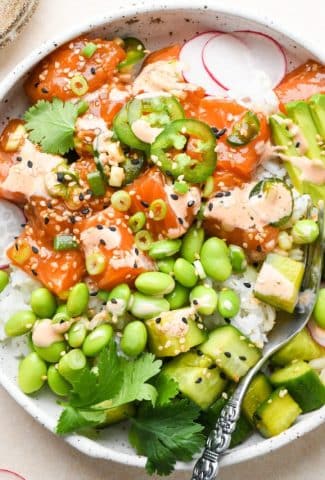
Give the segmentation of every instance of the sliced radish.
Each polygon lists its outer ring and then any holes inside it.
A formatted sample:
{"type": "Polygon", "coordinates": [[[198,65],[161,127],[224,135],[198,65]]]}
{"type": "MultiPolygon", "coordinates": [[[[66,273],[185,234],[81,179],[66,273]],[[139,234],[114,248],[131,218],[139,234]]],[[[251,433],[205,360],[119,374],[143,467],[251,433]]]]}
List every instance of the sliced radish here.
{"type": "Polygon", "coordinates": [[[310,320],[308,324],[308,328],[313,339],[320,345],[324,347],[325,347],[325,329],[320,328],[314,321],[315,320],[310,320]]]}
{"type": "Polygon", "coordinates": [[[25,480],[22,476],[15,472],[5,469],[0,469],[0,480],[25,480]]]}
{"type": "Polygon", "coordinates": [[[203,62],[206,69],[215,81],[223,88],[227,90],[232,89],[237,89],[241,87],[243,83],[249,84],[253,65],[253,60],[249,48],[240,40],[230,34],[224,33],[213,37],[208,41],[203,49],[203,62]]]}
{"type": "Polygon", "coordinates": [[[208,32],[204,32],[194,37],[185,43],[181,49],[179,58],[183,66],[183,76],[187,82],[200,86],[205,90],[208,95],[219,96],[225,96],[225,90],[216,83],[207,71],[204,66],[202,58],[203,50],[204,47],[209,40],[214,37],[220,35],[221,32],[213,31],[208,32]]]}
{"type": "Polygon", "coordinates": [[[0,265],[3,269],[8,263],[8,259],[6,255],[6,251],[9,246],[13,243],[14,237],[18,235],[22,229],[22,225],[26,223],[26,220],[22,210],[13,204],[9,202],[4,200],[0,200],[0,229],[1,233],[0,240],[0,265]]]}
{"type": "Polygon", "coordinates": [[[272,38],[264,33],[253,31],[236,31],[231,34],[247,46],[253,58],[254,68],[257,70],[263,71],[270,79],[272,88],[278,85],[286,73],[287,66],[286,57],[282,48],[281,45],[272,38]]]}

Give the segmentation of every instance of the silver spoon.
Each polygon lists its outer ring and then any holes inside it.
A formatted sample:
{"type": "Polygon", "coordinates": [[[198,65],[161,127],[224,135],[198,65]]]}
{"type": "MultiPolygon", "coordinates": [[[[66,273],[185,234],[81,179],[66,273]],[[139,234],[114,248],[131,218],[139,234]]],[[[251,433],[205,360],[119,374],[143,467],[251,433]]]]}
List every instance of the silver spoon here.
{"type": "Polygon", "coordinates": [[[209,435],[202,455],[197,461],[193,469],[192,480],[213,480],[217,477],[219,470],[219,459],[228,449],[231,442],[231,438],[240,415],[242,400],[251,381],[256,374],[273,354],[288,342],[305,327],[312,314],[321,280],[323,255],[324,251],[324,207],[320,206],[317,213],[320,235],[316,241],[306,247],[305,256],[305,269],[299,301],[293,314],[287,315],[278,322],[269,337],[269,342],[265,345],[262,358],[240,381],[234,393],[227,404],[222,410],[216,425],[209,435]]]}

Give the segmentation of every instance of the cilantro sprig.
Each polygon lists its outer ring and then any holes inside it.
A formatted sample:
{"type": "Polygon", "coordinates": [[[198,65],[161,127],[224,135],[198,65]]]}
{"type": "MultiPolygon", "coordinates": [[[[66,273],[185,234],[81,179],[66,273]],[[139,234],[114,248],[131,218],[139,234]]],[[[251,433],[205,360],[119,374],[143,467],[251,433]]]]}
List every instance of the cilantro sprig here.
{"type": "Polygon", "coordinates": [[[171,473],[177,460],[188,461],[192,459],[194,454],[200,451],[204,444],[205,439],[202,433],[203,426],[195,422],[199,415],[200,411],[199,407],[185,399],[171,402],[163,406],[159,406],[154,408],[149,404],[142,407],[139,412],[137,417],[131,419],[132,425],[129,435],[130,442],[136,449],[138,453],[147,456],[146,470],[150,474],[157,473],[161,475],[167,475],[171,473]]]}
{"type": "Polygon", "coordinates": [[[39,100],[36,104],[29,108],[24,115],[25,127],[28,132],[29,138],[33,143],[39,144],[44,152],[54,154],[64,154],[74,147],[74,138],[75,125],[78,115],[84,111],[85,102],[73,103],[69,101],[65,102],[55,97],[52,102],[43,100],[39,100]]]}
{"type": "Polygon", "coordinates": [[[146,382],[159,373],[162,362],[149,353],[145,353],[135,360],[131,361],[117,355],[115,342],[111,341],[110,346],[101,352],[98,363],[98,375],[86,367],[73,385],[73,391],[59,419],[56,430],[58,434],[65,434],[88,427],[93,427],[102,423],[105,419],[107,410],[135,401],[148,400],[153,406],[157,398],[157,388],[146,382]]]}

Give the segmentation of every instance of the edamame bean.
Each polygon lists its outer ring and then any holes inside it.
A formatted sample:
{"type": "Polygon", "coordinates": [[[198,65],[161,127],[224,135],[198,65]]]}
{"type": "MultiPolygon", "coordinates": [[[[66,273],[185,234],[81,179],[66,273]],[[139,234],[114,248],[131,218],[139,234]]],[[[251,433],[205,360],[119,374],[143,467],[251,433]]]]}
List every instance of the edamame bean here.
{"type": "Polygon", "coordinates": [[[46,347],[40,347],[34,344],[34,348],[35,350],[42,359],[50,363],[57,363],[65,352],[67,347],[66,343],[63,341],[57,341],[46,347]]]}
{"type": "Polygon", "coordinates": [[[49,366],[47,373],[47,379],[49,387],[53,392],[54,393],[59,396],[67,396],[71,388],[69,384],[62,376],[59,372],[56,366],[52,365],[49,366]]]}
{"type": "Polygon", "coordinates": [[[3,291],[8,284],[9,282],[9,276],[7,272],[3,270],[0,270],[0,294],[3,291]]]}
{"type": "Polygon", "coordinates": [[[204,240],[205,234],[203,228],[198,228],[193,225],[188,231],[183,238],[182,242],[181,255],[183,258],[192,263],[200,257],[200,253],[204,240]]]}
{"type": "Polygon", "coordinates": [[[67,304],[67,310],[68,314],[72,317],[76,317],[81,315],[87,309],[89,298],[89,291],[87,285],[84,283],[77,283],[71,290],[68,297],[67,304]]]}
{"type": "Polygon", "coordinates": [[[109,294],[108,298],[107,309],[114,315],[118,315],[118,316],[122,315],[126,312],[131,296],[131,292],[130,288],[127,284],[123,283],[113,288],[109,294]]]}
{"type": "Polygon", "coordinates": [[[37,391],[42,387],[46,380],[47,376],[47,367],[45,362],[39,357],[37,353],[33,352],[29,354],[20,362],[18,372],[18,383],[20,388],[25,394],[29,394],[33,393],[37,391]]]}
{"type": "Polygon", "coordinates": [[[293,244],[293,240],[291,236],[285,231],[281,231],[279,234],[278,239],[278,244],[280,248],[281,249],[287,251],[291,250],[293,244]]]}
{"type": "Polygon", "coordinates": [[[206,315],[210,315],[214,313],[217,309],[218,300],[218,296],[216,292],[213,288],[204,286],[197,286],[190,292],[190,300],[197,310],[199,314],[206,315]]]}
{"type": "Polygon", "coordinates": [[[102,302],[106,303],[108,301],[109,295],[109,291],[103,290],[99,290],[97,294],[97,296],[102,302]]]}
{"type": "Polygon", "coordinates": [[[157,266],[160,272],[168,274],[173,273],[174,263],[175,265],[175,259],[170,257],[167,257],[167,258],[157,261],[157,266]]]}
{"type": "Polygon", "coordinates": [[[8,320],[5,325],[5,331],[6,335],[10,337],[19,336],[24,334],[31,330],[36,320],[36,315],[31,311],[27,310],[23,310],[17,312],[11,316],[8,320]]]}
{"type": "Polygon", "coordinates": [[[77,380],[82,371],[85,367],[87,362],[86,358],[82,350],[78,349],[73,349],[64,355],[59,362],[58,366],[58,370],[61,375],[70,383],[72,383],[77,380]]]}
{"type": "Polygon", "coordinates": [[[144,320],[152,318],[158,315],[163,312],[169,311],[170,307],[168,301],[163,298],[146,296],[138,292],[133,294],[130,307],[130,311],[133,316],[144,320]]]}
{"type": "Polygon", "coordinates": [[[51,318],[56,311],[57,306],[55,298],[53,294],[47,289],[42,287],[37,289],[32,292],[30,303],[33,311],[39,318],[51,318]]]}
{"type": "Polygon", "coordinates": [[[165,295],[169,293],[174,289],[175,283],[174,279],[168,274],[160,272],[144,272],[137,277],[135,283],[136,288],[142,293],[148,295],[165,295]]]}
{"type": "Polygon", "coordinates": [[[313,314],[314,319],[318,326],[324,329],[325,329],[325,288],[321,288],[318,293],[318,294],[313,314]]]}
{"type": "Polygon", "coordinates": [[[67,306],[66,304],[62,304],[58,306],[56,310],[56,313],[66,313],[67,315],[67,306]]]}
{"type": "Polygon", "coordinates": [[[151,244],[149,251],[149,256],[157,260],[163,259],[165,257],[169,257],[175,255],[181,248],[182,242],[178,239],[172,240],[174,239],[167,239],[163,240],[157,241],[151,244]]]}
{"type": "Polygon", "coordinates": [[[242,247],[235,245],[230,245],[229,248],[230,261],[232,266],[233,271],[237,273],[240,273],[245,271],[247,267],[247,261],[245,253],[242,247]]]}
{"type": "Polygon", "coordinates": [[[198,277],[197,273],[194,266],[186,260],[182,258],[178,258],[175,263],[174,267],[174,271],[175,279],[181,284],[185,287],[191,288],[197,283],[198,277]]]}
{"type": "Polygon", "coordinates": [[[69,345],[73,348],[76,348],[81,347],[85,339],[87,334],[87,330],[85,324],[82,322],[77,322],[72,325],[68,332],[68,341],[69,345]]]}
{"type": "Polygon", "coordinates": [[[200,254],[200,259],[204,269],[208,276],[216,281],[221,282],[226,280],[230,276],[232,272],[232,268],[229,256],[229,252],[226,243],[222,240],[215,237],[211,237],[211,238],[205,241],[202,247],[200,254]]]}
{"type": "Polygon", "coordinates": [[[177,282],[175,282],[175,286],[174,290],[165,297],[168,302],[170,306],[170,309],[173,310],[181,308],[184,306],[189,304],[189,296],[190,292],[189,289],[177,282]]]}
{"type": "Polygon", "coordinates": [[[225,289],[219,292],[218,301],[218,310],[221,316],[225,318],[231,318],[237,315],[239,311],[240,307],[240,299],[236,292],[230,289],[225,289]]]}
{"type": "Polygon", "coordinates": [[[147,331],[145,326],[143,322],[139,321],[133,321],[127,324],[123,332],[120,345],[123,352],[127,355],[132,356],[136,356],[143,352],[146,346],[147,340],[147,331]]]}
{"type": "Polygon", "coordinates": [[[319,228],[317,223],[312,220],[306,219],[304,220],[300,220],[293,226],[292,231],[292,237],[295,244],[306,244],[314,242],[317,238],[319,234],[319,228]]]}
{"type": "Polygon", "coordinates": [[[82,350],[85,355],[89,357],[93,357],[97,355],[110,341],[113,335],[113,329],[111,325],[106,324],[102,324],[96,328],[92,331],[90,333],[86,338],[82,346],[82,350]]]}

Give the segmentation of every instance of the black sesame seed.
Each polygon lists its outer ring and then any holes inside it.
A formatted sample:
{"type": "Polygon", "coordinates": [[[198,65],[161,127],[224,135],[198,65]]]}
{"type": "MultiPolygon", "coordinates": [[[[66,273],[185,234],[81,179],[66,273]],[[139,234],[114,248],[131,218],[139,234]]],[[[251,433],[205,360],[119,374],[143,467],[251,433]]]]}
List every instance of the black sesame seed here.
{"type": "Polygon", "coordinates": [[[189,202],[188,200],[187,206],[190,208],[194,206],[195,202],[194,200],[190,200],[189,202]]]}
{"type": "Polygon", "coordinates": [[[81,193],[79,195],[79,200],[82,201],[84,200],[84,195],[85,194],[81,193]]]}
{"type": "Polygon", "coordinates": [[[33,166],[33,162],[30,160],[28,160],[27,164],[28,168],[32,168],[33,166]]]}
{"type": "Polygon", "coordinates": [[[197,350],[197,355],[199,356],[203,356],[203,352],[201,350],[197,350]]]}
{"type": "Polygon", "coordinates": [[[217,366],[214,364],[213,364],[209,366],[208,369],[208,370],[212,370],[216,368],[217,366]]]}
{"type": "Polygon", "coordinates": [[[191,302],[195,305],[198,305],[198,300],[195,299],[191,302]]]}
{"type": "Polygon", "coordinates": [[[73,224],[77,223],[76,222],[76,219],[73,215],[69,217],[70,222],[73,224]]]}
{"type": "Polygon", "coordinates": [[[61,183],[64,182],[64,173],[62,172],[57,172],[57,181],[61,183]]]}
{"type": "Polygon", "coordinates": [[[223,378],[221,379],[226,380],[227,378],[225,374],[223,374],[225,373],[221,371],[220,374],[220,378],[223,378]]]}
{"type": "Polygon", "coordinates": [[[47,88],[43,87],[42,86],[41,91],[42,93],[47,94],[49,93],[49,90],[47,88]]]}
{"type": "Polygon", "coordinates": [[[96,74],[96,70],[95,67],[91,67],[90,70],[91,74],[95,75],[96,74]]]}
{"type": "Polygon", "coordinates": [[[134,262],[133,268],[137,269],[138,267],[138,266],[137,262],[134,262]]]}
{"type": "Polygon", "coordinates": [[[87,215],[90,211],[89,208],[85,207],[87,208],[83,208],[81,211],[81,212],[83,215],[87,215]]]}
{"type": "Polygon", "coordinates": [[[18,238],[18,236],[14,236],[14,239],[17,240],[18,238]]]}
{"type": "Polygon", "coordinates": [[[16,159],[16,161],[21,162],[22,161],[22,157],[21,156],[17,156],[16,159]]]}
{"type": "Polygon", "coordinates": [[[208,205],[208,210],[211,211],[213,210],[213,204],[210,202],[208,205]]]}
{"type": "Polygon", "coordinates": [[[246,288],[251,288],[251,283],[247,282],[245,282],[243,283],[246,288]]]}
{"type": "Polygon", "coordinates": [[[228,318],[224,318],[224,319],[227,324],[230,324],[231,322],[232,321],[228,318]]]}
{"type": "Polygon", "coordinates": [[[256,247],[256,251],[259,252],[263,251],[262,250],[262,249],[261,245],[257,245],[256,247]]]}
{"type": "Polygon", "coordinates": [[[99,224],[95,227],[99,230],[103,230],[104,226],[103,228],[103,225],[99,224]]]}
{"type": "Polygon", "coordinates": [[[15,248],[17,252],[19,249],[19,247],[17,243],[15,243],[15,248]]]}
{"type": "Polygon", "coordinates": [[[224,193],[222,192],[217,192],[215,196],[215,198],[222,198],[224,195],[224,193]]]}
{"type": "Polygon", "coordinates": [[[158,325],[161,321],[161,317],[157,317],[155,320],[155,321],[158,325]]]}
{"type": "Polygon", "coordinates": [[[139,255],[139,251],[138,248],[135,248],[134,251],[136,255],[139,255]]]}
{"type": "Polygon", "coordinates": [[[140,202],[141,204],[144,208],[148,208],[149,207],[149,203],[145,201],[141,200],[140,202]]]}
{"type": "Polygon", "coordinates": [[[177,194],[172,194],[170,195],[173,200],[178,200],[179,198],[177,194]]]}
{"type": "Polygon", "coordinates": [[[300,147],[300,142],[298,142],[300,141],[296,142],[295,147],[298,148],[300,147]]]}
{"type": "Polygon", "coordinates": [[[227,358],[231,358],[231,352],[224,352],[224,354],[227,358]]]}
{"type": "Polygon", "coordinates": [[[47,207],[48,209],[52,209],[53,207],[51,201],[48,201],[47,203],[47,207]]]}
{"type": "Polygon", "coordinates": [[[231,196],[231,192],[230,191],[226,191],[225,193],[224,191],[224,196],[229,197],[227,196],[231,196]]]}
{"type": "Polygon", "coordinates": [[[244,356],[239,356],[239,359],[243,361],[246,361],[248,359],[244,356]]]}
{"type": "Polygon", "coordinates": [[[113,298],[110,300],[112,304],[117,304],[117,302],[118,304],[117,299],[113,298]]]}
{"type": "Polygon", "coordinates": [[[198,384],[202,382],[202,378],[200,377],[196,379],[198,380],[195,381],[196,384],[198,384]]]}
{"type": "Polygon", "coordinates": [[[186,318],[184,317],[182,317],[182,322],[186,324],[188,324],[188,322],[186,318]]]}
{"type": "Polygon", "coordinates": [[[34,85],[35,88],[38,88],[40,82],[35,82],[34,85]]]}
{"type": "Polygon", "coordinates": [[[38,254],[39,253],[39,249],[35,246],[32,246],[32,249],[33,253],[38,254]]]}
{"type": "Polygon", "coordinates": [[[26,223],[22,223],[21,226],[23,229],[26,225],[26,223]]]}
{"type": "Polygon", "coordinates": [[[44,219],[44,223],[46,226],[49,222],[51,220],[47,217],[45,217],[44,219]]]}
{"type": "Polygon", "coordinates": [[[32,274],[35,276],[37,276],[38,275],[36,271],[37,270],[31,269],[32,274]]]}
{"type": "Polygon", "coordinates": [[[98,293],[98,291],[92,291],[94,292],[90,292],[89,295],[92,296],[96,296],[98,293]]]}
{"type": "Polygon", "coordinates": [[[106,244],[105,240],[104,239],[100,239],[99,244],[100,242],[100,244],[105,246],[106,244]]]}
{"type": "Polygon", "coordinates": [[[211,127],[211,129],[216,138],[218,139],[223,135],[226,133],[227,129],[225,128],[223,128],[219,130],[219,129],[215,127],[211,127]]]}
{"type": "Polygon", "coordinates": [[[116,227],[112,226],[111,227],[110,225],[109,230],[113,232],[116,231],[116,227]]]}
{"type": "Polygon", "coordinates": [[[178,217],[178,221],[182,226],[184,222],[184,220],[182,218],[178,217]]]}

